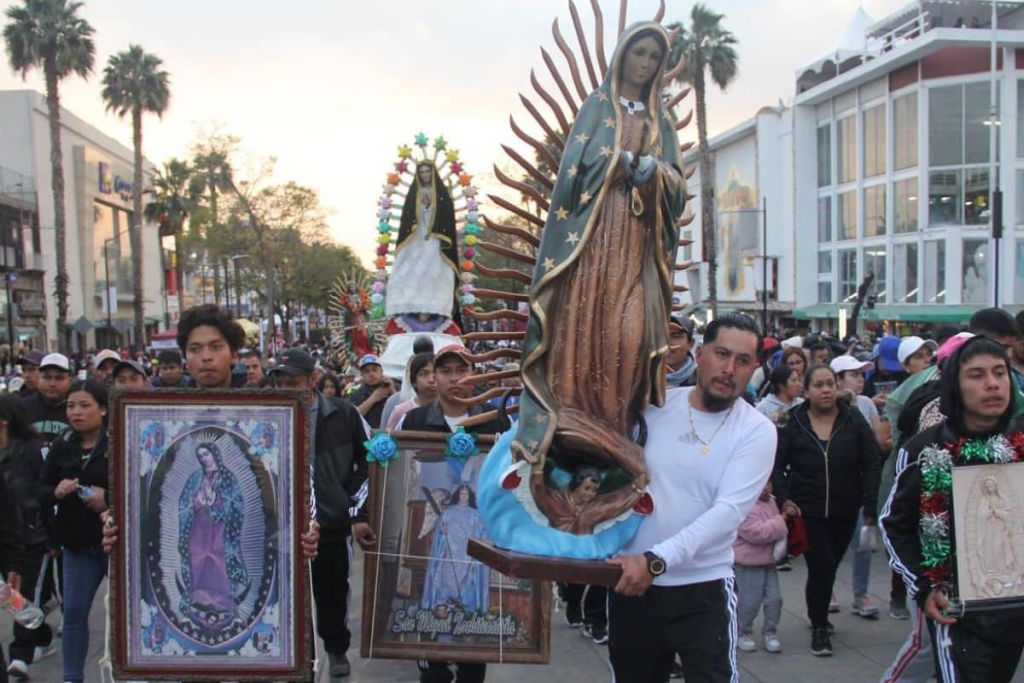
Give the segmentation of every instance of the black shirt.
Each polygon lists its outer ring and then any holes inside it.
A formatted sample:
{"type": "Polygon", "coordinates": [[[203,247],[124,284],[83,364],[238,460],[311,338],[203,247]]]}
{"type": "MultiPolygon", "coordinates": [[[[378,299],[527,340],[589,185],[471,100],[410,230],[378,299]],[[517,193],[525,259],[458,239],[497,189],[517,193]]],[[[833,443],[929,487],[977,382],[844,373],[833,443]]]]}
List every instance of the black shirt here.
{"type": "MultiPolygon", "coordinates": [[[[389,396],[385,396],[369,408],[364,418],[371,428],[375,429],[379,429],[382,418],[383,409],[389,396]]],[[[370,387],[362,385],[347,398],[357,408],[368,399],[377,387],[370,387]]]]}
{"type": "Polygon", "coordinates": [[[38,481],[37,497],[42,506],[57,506],[53,527],[59,544],[74,549],[84,549],[100,543],[102,536],[100,516],[86,507],[81,497],[75,492],[59,500],[54,497],[54,489],[63,479],[77,479],[82,487],[98,486],[108,490],[107,436],[102,434],[93,449],[82,448],[79,436],[74,432],[68,432],[52,444],[38,481]]]}
{"type": "Polygon", "coordinates": [[[27,419],[42,437],[45,453],[55,439],[69,428],[66,412],[67,407],[66,400],[57,405],[48,404],[40,394],[35,394],[24,400],[24,405],[27,419]]]}

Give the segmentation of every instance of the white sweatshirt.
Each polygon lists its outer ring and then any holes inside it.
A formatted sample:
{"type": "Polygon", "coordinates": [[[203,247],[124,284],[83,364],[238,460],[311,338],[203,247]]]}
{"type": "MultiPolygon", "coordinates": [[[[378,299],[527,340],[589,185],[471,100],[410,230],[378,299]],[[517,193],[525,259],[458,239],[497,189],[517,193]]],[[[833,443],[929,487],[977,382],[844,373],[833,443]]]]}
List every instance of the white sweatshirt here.
{"type": "Polygon", "coordinates": [[[776,426],[742,399],[738,399],[726,423],[722,424],[728,411],[707,414],[690,407],[689,395],[695,388],[669,389],[664,407],[650,407],[645,411],[648,433],[645,457],[651,481],[649,487],[654,503],[653,513],[643,521],[636,535],[622,550],[622,554],[640,554],[650,549],[666,561],[668,571],[653,580],[655,585],[668,586],[698,583],[732,576],[733,554],[732,547],[738,528],[758,498],[773,468],[777,438],[776,426]],[[707,442],[721,425],[708,454],[702,453],[702,444],[691,435],[689,410],[698,434],[707,442]]]}

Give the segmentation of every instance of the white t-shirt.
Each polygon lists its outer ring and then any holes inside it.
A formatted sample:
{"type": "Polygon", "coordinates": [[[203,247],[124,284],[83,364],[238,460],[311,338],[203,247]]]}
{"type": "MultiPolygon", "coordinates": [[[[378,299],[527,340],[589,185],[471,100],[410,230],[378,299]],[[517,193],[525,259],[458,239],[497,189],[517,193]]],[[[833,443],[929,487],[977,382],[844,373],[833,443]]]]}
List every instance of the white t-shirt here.
{"type": "Polygon", "coordinates": [[[643,521],[636,535],[622,550],[622,554],[640,554],[651,549],[667,562],[667,571],[653,580],[656,585],[685,585],[733,576],[733,545],[737,530],[755,503],[771,473],[774,464],[777,436],[776,426],[742,399],[737,399],[732,412],[706,413],[692,408],[689,403],[690,387],[668,390],[664,407],[650,407],[644,412],[648,433],[645,457],[651,481],[649,487],[654,503],[653,513],[643,521]],[[721,424],[707,454],[702,453],[702,444],[691,436],[689,411],[698,433],[706,442],[721,424]]]}

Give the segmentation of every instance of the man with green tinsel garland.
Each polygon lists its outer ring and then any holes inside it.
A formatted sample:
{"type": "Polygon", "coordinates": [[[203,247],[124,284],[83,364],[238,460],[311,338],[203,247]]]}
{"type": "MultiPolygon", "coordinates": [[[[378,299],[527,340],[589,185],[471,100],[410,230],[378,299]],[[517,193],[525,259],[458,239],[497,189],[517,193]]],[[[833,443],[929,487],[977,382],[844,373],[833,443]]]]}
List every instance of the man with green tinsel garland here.
{"type": "MultiPolygon", "coordinates": [[[[893,569],[904,579],[909,595],[926,614],[942,683],[962,681],[1010,682],[1024,649],[1024,599],[1019,607],[994,611],[960,610],[949,598],[957,549],[952,531],[952,468],[981,465],[1000,465],[1024,460],[1024,421],[1015,418],[1017,397],[1013,387],[1009,358],[1005,346],[984,336],[976,336],[968,340],[950,357],[941,378],[940,408],[947,421],[922,431],[905,443],[896,460],[896,482],[879,519],[893,569]]],[[[971,577],[961,577],[960,585],[965,585],[971,577]]],[[[980,529],[973,533],[982,534],[988,531],[980,529]]]]}

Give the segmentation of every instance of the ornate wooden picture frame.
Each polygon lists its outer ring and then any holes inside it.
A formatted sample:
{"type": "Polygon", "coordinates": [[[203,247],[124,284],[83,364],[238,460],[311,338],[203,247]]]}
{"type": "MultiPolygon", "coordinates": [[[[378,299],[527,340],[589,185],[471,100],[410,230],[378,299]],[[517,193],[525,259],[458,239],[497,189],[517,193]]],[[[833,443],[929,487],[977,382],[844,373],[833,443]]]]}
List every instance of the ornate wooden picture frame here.
{"type": "Polygon", "coordinates": [[[972,612],[1024,607],[1024,461],[1001,464],[989,464],[952,467],[951,527],[954,544],[951,598],[959,610],[972,612]]]}
{"type": "Polygon", "coordinates": [[[294,393],[272,391],[213,391],[169,389],[140,392],[116,392],[112,406],[110,477],[113,515],[119,530],[119,544],[112,555],[110,578],[112,601],[111,656],[115,678],[157,680],[308,680],[312,666],[307,565],[299,543],[309,519],[309,481],[306,413],[294,393]]]}
{"type": "Polygon", "coordinates": [[[468,556],[466,548],[469,538],[487,534],[475,507],[476,477],[494,438],[478,435],[479,454],[463,459],[445,455],[446,442],[441,434],[399,431],[394,433],[400,456],[385,467],[371,462],[369,516],[371,526],[377,531],[378,545],[365,555],[361,657],[368,658],[422,659],[465,662],[548,663],[550,652],[551,583],[505,576],[468,556]]]}

